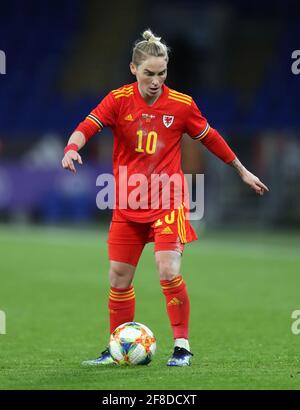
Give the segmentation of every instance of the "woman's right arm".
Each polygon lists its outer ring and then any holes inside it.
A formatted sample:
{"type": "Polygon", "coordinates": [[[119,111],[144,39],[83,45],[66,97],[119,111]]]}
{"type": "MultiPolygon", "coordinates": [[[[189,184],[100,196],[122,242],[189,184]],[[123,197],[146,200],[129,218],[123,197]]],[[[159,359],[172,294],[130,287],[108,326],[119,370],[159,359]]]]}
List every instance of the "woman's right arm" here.
{"type": "Polygon", "coordinates": [[[78,161],[78,163],[82,165],[82,159],[78,152],[92,137],[102,130],[104,126],[112,127],[115,123],[116,114],[115,113],[117,100],[111,92],[98,104],[98,105],[77,127],[70,137],[67,145],[64,150],[64,156],[62,160],[62,164],[63,168],[75,173],[76,169],[74,165],[74,161],[78,161]]]}
{"type": "Polygon", "coordinates": [[[81,157],[78,152],[85,144],[86,143],[86,139],[84,135],[81,131],[76,130],[72,134],[69,139],[68,143],[64,150],[64,154],[65,154],[62,160],[62,166],[63,168],[73,172],[76,173],[76,169],[74,163],[74,161],[78,161],[78,163],[82,165],[82,161],[81,157]]]}

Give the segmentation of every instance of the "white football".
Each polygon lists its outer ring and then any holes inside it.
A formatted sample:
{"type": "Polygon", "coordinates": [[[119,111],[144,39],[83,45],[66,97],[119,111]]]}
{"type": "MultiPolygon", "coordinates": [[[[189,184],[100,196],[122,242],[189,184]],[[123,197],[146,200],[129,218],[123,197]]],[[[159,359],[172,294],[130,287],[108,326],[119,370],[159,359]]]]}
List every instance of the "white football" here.
{"type": "Polygon", "coordinates": [[[146,326],[140,323],[134,322],[129,322],[119,325],[110,336],[109,349],[110,353],[117,364],[138,365],[146,365],[150,363],[156,350],[156,340],[152,331],[146,326]]]}

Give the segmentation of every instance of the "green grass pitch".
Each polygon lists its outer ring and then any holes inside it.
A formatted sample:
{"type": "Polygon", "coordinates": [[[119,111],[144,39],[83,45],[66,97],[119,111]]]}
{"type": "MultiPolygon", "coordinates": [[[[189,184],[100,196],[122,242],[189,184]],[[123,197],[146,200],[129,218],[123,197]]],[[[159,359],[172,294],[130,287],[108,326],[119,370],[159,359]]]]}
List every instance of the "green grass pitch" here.
{"type": "Polygon", "coordinates": [[[137,270],[135,281],[136,301],[136,320],[151,327],[157,339],[157,352],[150,366],[85,368],[80,365],[82,360],[96,357],[107,344],[108,334],[107,300],[109,287],[107,275],[108,267],[105,231],[34,228],[21,229],[0,226],[0,309],[6,312],[6,335],[0,335],[0,389],[126,389],[298,389],[300,385],[300,335],[291,334],[292,312],[300,309],[300,238],[295,234],[231,232],[213,233],[204,232],[197,242],[186,247],[182,268],[191,299],[190,341],[194,357],[190,368],[167,368],[166,362],[172,350],[172,337],[153,256],[153,244],[147,245],[137,270]]]}

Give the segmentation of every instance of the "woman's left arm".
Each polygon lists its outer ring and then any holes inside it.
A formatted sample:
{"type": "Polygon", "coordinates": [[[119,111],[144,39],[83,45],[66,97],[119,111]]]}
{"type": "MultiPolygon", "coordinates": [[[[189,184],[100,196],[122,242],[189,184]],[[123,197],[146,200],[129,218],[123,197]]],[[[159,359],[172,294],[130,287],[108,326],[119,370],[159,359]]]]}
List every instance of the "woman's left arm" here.
{"type": "Polygon", "coordinates": [[[239,158],[235,158],[232,162],[229,163],[229,165],[233,166],[237,171],[243,181],[244,182],[252,188],[257,194],[262,195],[263,195],[265,191],[269,191],[268,187],[261,182],[260,179],[253,174],[244,167],[238,159],[239,158]]]}

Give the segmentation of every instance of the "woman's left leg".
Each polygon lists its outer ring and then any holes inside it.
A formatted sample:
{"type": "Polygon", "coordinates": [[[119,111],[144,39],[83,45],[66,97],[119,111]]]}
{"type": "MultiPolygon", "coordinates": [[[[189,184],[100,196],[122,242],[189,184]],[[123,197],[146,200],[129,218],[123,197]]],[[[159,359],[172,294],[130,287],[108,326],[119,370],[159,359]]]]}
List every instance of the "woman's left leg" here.
{"type": "Polygon", "coordinates": [[[190,303],[185,281],[180,273],[181,263],[181,253],[173,250],[163,250],[161,251],[155,251],[155,257],[157,266],[160,276],[160,283],[166,302],[166,307],[173,333],[175,350],[172,358],[168,361],[168,365],[173,366],[182,366],[190,364],[190,348],[188,338],[190,310],[190,303]]]}

